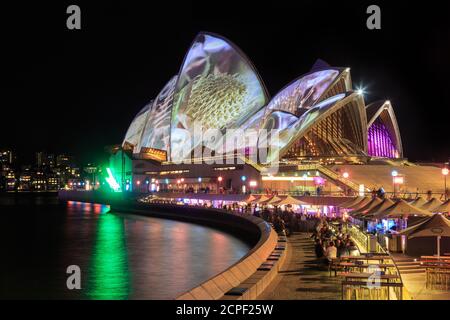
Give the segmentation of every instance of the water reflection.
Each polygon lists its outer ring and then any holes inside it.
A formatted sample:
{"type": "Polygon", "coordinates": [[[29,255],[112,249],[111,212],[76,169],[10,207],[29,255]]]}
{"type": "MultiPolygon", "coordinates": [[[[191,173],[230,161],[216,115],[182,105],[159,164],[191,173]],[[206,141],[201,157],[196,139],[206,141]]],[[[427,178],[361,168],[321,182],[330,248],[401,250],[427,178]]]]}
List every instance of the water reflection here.
{"type": "Polygon", "coordinates": [[[31,205],[33,199],[29,196],[23,200],[17,196],[13,201],[0,199],[0,226],[0,249],[4,257],[0,266],[0,298],[83,299],[172,299],[220,272],[237,261],[248,252],[249,246],[242,241],[219,230],[184,222],[109,212],[110,208],[102,205],[77,202],[59,203],[53,199],[46,200],[38,199],[38,205],[31,205]],[[66,270],[69,265],[78,265],[82,273],[82,290],[68,290],[66,286],[67,275],[66,270]]]}
{"type": "MultiPolygon", "coordinates": [[[[125,236],[123,219],[117,216],[110,214],[100,217],[98,224],[96,240],[94,246],[91,259],[87,292],[88,298],[95,299],[126,299],[131,289],[129,276],[127,252],[125,241],[125,236]]],[[[98,211],[93,212],[98,214],[98,211]]]]}

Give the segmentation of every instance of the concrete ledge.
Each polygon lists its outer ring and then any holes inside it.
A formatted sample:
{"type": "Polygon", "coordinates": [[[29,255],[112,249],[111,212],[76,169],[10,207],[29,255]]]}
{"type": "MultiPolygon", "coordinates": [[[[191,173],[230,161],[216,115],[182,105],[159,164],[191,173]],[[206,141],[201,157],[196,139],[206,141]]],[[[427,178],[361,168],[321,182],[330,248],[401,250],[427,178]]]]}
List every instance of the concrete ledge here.
{"type": "MultiPolygon", "coordinates": [[[[254,272],[246,279],[230,290],[232,291],[225,292],[224,296],[219,299],[224,300],[253,300],[258,298],[275,278],[285,262],[287,254],[287,247],[285,250],[279,251],[280,253],[278,260],[274,261],[270,260],[263,261],[259,267],[266,265],[269,266],[263,270],[258,270],[254,272]],[[236,294],[236,292],[243,292],[240,294],[236,294]]],[[[276,246],[281,244],[285,242],[277,240],[276,246]]],[[[273,250],[269,256],[278,251],[273,250]]]]}

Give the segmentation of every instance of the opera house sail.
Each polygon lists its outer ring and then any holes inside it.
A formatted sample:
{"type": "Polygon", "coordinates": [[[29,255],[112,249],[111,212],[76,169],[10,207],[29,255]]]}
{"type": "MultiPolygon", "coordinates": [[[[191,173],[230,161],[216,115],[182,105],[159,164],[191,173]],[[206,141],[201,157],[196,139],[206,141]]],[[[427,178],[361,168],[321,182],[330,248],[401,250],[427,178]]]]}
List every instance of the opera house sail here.
{"type": "Polygon", "coordinates": [[[156,97],[137,114],[126,133],[122,148],[132,153],[132,158],[153,160],[163,164],[169,164],[179,157],[196,157],[193,150],[197,147],[215,149],[215,156],[231,153],[244,158],[257,149],[267,148],[266,160],[258,159],[258,164],[263,166],[274,161],[288,162],[317,161],[339,158],[343,161],[365,161],[371,158],[402,158],[403,154],[400,133],[392,106],[389,101],[375,102],[366,106],[363,95],[353,91],[349,68],[332,67],[321,60],[317,61],[309,72],[291,82],[270,99],[264,84],[252,63],[235,45],[223,37],[208,33],[201,33],[196,36],[183,61],[178,74],[172,77],[156,97]],[[263,130],[270,135],[258,137],[251,145],[227,144],[232,130],[263,130]],[[217,130],[222,136],[206,145],[202,139],[196,139],[195,125],[203,130],[217,130]],[[271,135],[277,135],[277,140],[269,139],[271,135]]]}

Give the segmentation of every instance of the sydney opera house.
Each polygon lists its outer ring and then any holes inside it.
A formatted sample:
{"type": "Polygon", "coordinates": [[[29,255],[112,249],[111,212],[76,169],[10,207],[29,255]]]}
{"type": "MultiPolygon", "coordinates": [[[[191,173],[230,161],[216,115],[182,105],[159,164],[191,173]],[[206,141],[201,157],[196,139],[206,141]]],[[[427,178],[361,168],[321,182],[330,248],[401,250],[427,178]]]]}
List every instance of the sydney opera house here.
{"type": "Polygon", "coordinates": [[[367,104],[362,93],[353,88],[349,67],[333,67],[318,59],[310,70],[284,87],[275,96],[270,97],[262,80],[252,63],[234,44],[219,35],[201,32],[195,38],[184,59],[178,74],[172,77],[156,97],[140,110],[131,123],[121,146],[115,149],[110,161],[127,190],[142,191],[160,191],[207,190],[213,192],[238,192],[256,190],[278,190],[314,193],[320,185],[325,192],[361,193],[382,186],[387,190],[394,189],[412,192],[443,189],[441,183],[430,179],[424,184],[424,176],[436,175],[440,179],[439,168],[418,165],[408,162],[403,153],[401,137],[393,106],[390,101],[377,101],[367,104]],[[227,144],[227,135],[251,131],[260,132],[262,128],[276,135],[278,139],[258,138],[248,145],[227,144]],[[203,132],[211,130],[220,134],[220,138],[199,142],[191,138],[194,126],[200,127],[203,132]],[[392,185],[391,172],[395,169],[403,179],[401,185],[392,185]],[[252,157],[256,149],[267,150],[265,157],[252,157]],[[276,171],[268,170],[276,166],[276,171]]]}

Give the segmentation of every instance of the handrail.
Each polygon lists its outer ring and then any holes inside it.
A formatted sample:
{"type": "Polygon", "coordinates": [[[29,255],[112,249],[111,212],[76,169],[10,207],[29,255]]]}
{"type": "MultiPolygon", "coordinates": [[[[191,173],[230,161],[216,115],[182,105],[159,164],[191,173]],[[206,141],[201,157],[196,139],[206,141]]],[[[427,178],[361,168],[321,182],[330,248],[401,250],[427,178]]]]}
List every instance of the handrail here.
{"type": "Polygon", "coordinates": [[[344,184],[349,187],[355,191],[359,191],[359,185],[355,183],[350,180],[343,177],[337,173],[330,169],[322,165],[318,164],[309,164],[307,165],[297,165],[297,169],[300,170],[316,170],[323,173],[325,175],[344,184]]]}
{"type": "MultiPolygon", "coordinates": [[[[366,250],[369,251],[369,242],[370,236],[366,233],[353,225],[352,224],[349,230],[347,227],[347,231],[350,235],[354,239],[366,246],[366,250]]],[[[375,245],[375,252],[380,253],[387,254],[390,258],[386,260],[390,260],[394,266],[393,268],[388,268],[387,271],[392,274],[396,274],[399,278],[400,283],[403,284],[402,276],[395,261],[389,251],[384,248],[378,241],[378,238],[375,245]]],[[[401,300],[403,297],[403,293],[398,293],[396,290],[395,292],[397,299],[401,300]]]]}

